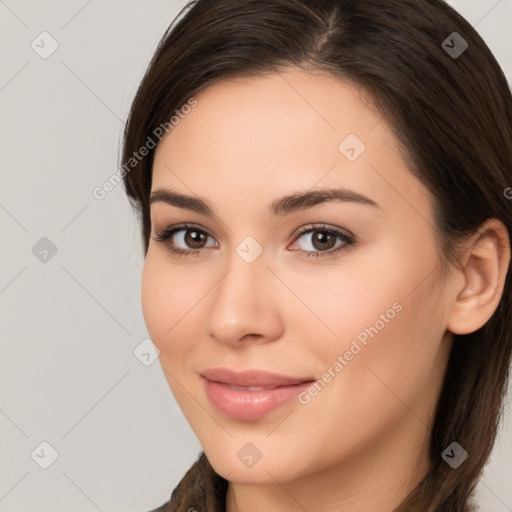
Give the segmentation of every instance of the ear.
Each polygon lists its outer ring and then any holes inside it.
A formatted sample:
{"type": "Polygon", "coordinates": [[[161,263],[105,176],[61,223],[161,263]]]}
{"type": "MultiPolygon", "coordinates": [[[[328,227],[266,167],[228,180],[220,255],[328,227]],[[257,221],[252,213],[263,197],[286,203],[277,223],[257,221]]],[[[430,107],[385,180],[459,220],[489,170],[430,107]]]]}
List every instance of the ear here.
{"type": "Polygon", "coordinates": [[[456,297],[448,316],[447,329],[455,334],[467,334],[476,331],[486,323],[495,311],[499,303],[503,292],[505,280],[510,264],[510,242],[507,230],[504,224],[496,218],[485,221],[480,228],[471,238],[468,248],[461,259],[462,266],[456,271],[461,273],[462,280],[456,280],[458,287],[455,291],[456,297]],[[461,289],[460,285],[460,281],[464,282],[461,289]]]}

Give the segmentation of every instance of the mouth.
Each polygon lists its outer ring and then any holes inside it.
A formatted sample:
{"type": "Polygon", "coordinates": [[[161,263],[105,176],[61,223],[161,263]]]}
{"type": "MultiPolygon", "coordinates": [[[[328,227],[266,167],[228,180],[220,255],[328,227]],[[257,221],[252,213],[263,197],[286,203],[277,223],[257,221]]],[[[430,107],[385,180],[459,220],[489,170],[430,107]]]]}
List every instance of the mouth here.
{"type": "Polygon", "coordinates": [[[202,371],[201,376],[211,381],[226,384],[231,387],[250,388],[261,388],[267,390],[274,389],[278,387],[300,384],[307,381],[311,381],[315,380],[312,376],[304,377],[296,377],[259,370],[252,369],[239,372],[226,368],[214,368],[202,371]]]}
{"type": "Polygon", "coordinates": [[[210,402],[217,410],[230,418],[249,421],[254,421],[261,418],[277,408],[291,401],[299,394],[310,386],[316,380],[311,377],[298,378],[256,370],[250,370],[243,372],[235,372],[226,368],[211,369],[201,373],[201,377],[205,387],[206,394],[210,402]]]}

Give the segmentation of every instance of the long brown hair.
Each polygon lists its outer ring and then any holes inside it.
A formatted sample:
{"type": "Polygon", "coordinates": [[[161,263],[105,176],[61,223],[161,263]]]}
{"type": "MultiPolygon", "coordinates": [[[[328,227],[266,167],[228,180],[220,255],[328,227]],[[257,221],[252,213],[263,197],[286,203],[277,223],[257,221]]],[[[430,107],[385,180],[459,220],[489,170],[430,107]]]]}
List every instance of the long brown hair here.
{"type": "MultiPolygon", "coordinates": [[[[435,226],[443,270],[457,261],[457,243],[476,231],[489,217],[502,220],[511,239],[512,205],[505,192],[512,184],[512,98],[508,83],[496,59],[473,27],[442,0],[195,0],[186,5],[163,36],[136,94],[125,129],[122,163],[128,162],[156,131],[198,91],[219,80],[235,76],[253,76],[279,71],[292,66],[326,71],[343,80],[348,80],[369,92],[402,145],[412,173],[433,193],[435,226]]],[[[508,271],[501,300],[490,320],[473,334],[455,335],[430,437],[431,470],[395,511],[460,512],[471,510],[470,498],[491,452],[502,415],[512,349],[512,300],[511,277],[508,271]],[[455,440],[470,454],[467,460],[455,470],[442,459],[442,452],[455,440]]],[[[161,510],[186,511],[193,507],[200,511],[224,511],[227,481],[215,473],[203,452],[174,491],[171,501],[161,510]]],[[[151,228],[149,209],[153,155],[151,151],[123,173],[125,189],[141,220],[144,248],[147,253],[151,228]]]]}

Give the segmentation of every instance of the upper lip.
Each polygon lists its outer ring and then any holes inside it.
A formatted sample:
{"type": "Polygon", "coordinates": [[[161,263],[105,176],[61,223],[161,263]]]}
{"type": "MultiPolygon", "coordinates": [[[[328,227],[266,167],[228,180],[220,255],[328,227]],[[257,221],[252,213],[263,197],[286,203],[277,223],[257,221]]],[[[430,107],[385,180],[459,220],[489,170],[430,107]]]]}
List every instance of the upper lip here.
{"type": "Polygon", "coordinates": [[[271,389],[281,386],[294,385],[315,380],[309,376],[305,378],[288,376],[254,369],[238,372],[225,368],[214,368],[201,372],[201,375],[208,380],[223,383],[232,386],[241,386],[245,387],[258,386],[271,389]]]}

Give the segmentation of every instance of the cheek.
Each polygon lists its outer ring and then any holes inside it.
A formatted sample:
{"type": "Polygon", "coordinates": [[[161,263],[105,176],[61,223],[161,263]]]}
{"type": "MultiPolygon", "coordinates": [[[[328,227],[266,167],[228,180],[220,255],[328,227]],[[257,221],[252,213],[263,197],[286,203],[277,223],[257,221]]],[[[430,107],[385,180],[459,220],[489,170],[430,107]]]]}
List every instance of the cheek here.
{"type": "Polygon", "coordinates": [[[176,371],[183,372],[186,365],[186,357],[193,352],[201,338],[200,329],[203,325],[202,320],[197,317],[201,314],[200,302],[211,286],[208,281],[197,275],[192,275],[189,267],[185,265],[171,265],[164,254],[160,254],[155,251],[152,255],[148,252],[142,273],[141,286],[141,298],[142,310],[147,329],[153,342],[160,351],[160,361],[164,367],[176,371]]]}
{"type": "MultiPolygon", "coordinates": [[[[388,314],[388,323],[377,323],[380,313],[386,314],[386,307],[368,308],[359,318],[360,323],[346,314],[347,328],[345,336],[340,323],[337,339],[334,344],[323,342],[318,347],[322,354],[322,363],[319,367],[319,385],[310,397],[303,397],[299,411],[302,415],[303,433],[308,439],[300,448],[312,458],[320,453],[328,461],[334,463],[398,429],[400,424],[422,429],[428,424],[429,408],[434,402],[440,381],[436,378],[438,369],[442,367],[437,358],[439,344],[436,334],[429,329],[429,322],[421,320],[421,314],[432,314],[421,300],[429,297],[419,295],[413,299],[391,294],[393,298],[398,297],[403,309],[393,309],[394,313],[388,314]],[[317,418],[331,418],[320,427],[317,418]],[[357,336],[365,333],[366,344],[360,341],[357,336]],[[327,438],[333,440],[327,447],[323,441],[327,438]]],[[[292,437],[292,426],[285,423],[280,427],[283,435],[287,433],[292,437]]]]}
{"type": "Polygon", "coordinates": [[[376,325],[378,332],[386,332],[397,317],[401,315],[401,305],[410,287],[412,269],[395,263],[399,256],[391,245],[352,253],[338,267],[328,268],[326,272],[318,271],[315,275],[293,276],[289,281],[293,290],[303,301],[314,315],[310,314],[298,303],[296,319],[305,329],[309,324],[317,329],[316,333],[311,329],[310,340],[316,340],[308,347],[319,355],[323,353],[324,364],[348,350],[354,338],[360,335],[359,339],[362,343],[370,337],[366,330],[376,325]]]}
{"type": "Polygon", "coordinates": [[[143,316],[148,330],[155,345],[163,352],[174,349],[172,341],[175,337],[173,335],[178,325],[182,327],[180,322],[191,308],[192,297],[188,297],[191,293],[190,287],[183,277],[183,273],[172,269],[159,255],[148,252],[142,273],[141,288],[141,300],[143,316]]]}
{"type": "Polygon", "coordinates": [[[193,347],[189,340],[194,338],[193,333],[189,331],[191,323],[187,323],[187,315],[197,300],[193,297],[187,297],[187,292],[190,296],[190,289],[182,272],[171,269],[168,263],[159,259],[157,255],[152,255],[148,252],[142,273],[141,288],[141,300],[144,319],[151,339],[160,352],[159,361],[170,389],[180,406],[185,411],[191,406],[189,396],[184,393],[180,384],[184,382],[187,369],[187,358],[193,347]]]}
{"type": "Polygon", "coordinates": [[[167,312],[173,310],[169,307],[172,299],[165,291],[167,288],[165,278],[159,270],[159,266],[154,263],[152,258],[148,255],[145,262],[142,274],[141,287],[141,298],[142,310],[145,322],[153,342],[161,350],[161,343],[164,335],[170,324],[166,326],[164,321],[166,318],[170,321],[167,312]]]}
{"type": "Polygon", "coordinates": [[[398,245],[390,244],[373,253],[371,261],[357,261],[363,271],[345,271],[320,290],[317,286],[309,295],[311,309],[321,312],[321,319],[336,334],[318,337],[315,352],[317,367],[329,382],[318,394],[322,394],[328,402],[353,411],[358,410],[363,417],[368,410],[379,411],[385,416],[393,407],[403,407],[400,399],[407,403],[414,403],[425,389],[425,383],[436,378],[441,339],[444,332],[442,303],[432,285],[432,278],[425,269],[431,270],[435,265],[435,253],[424,250],[421,258],[407,251],[407,247],[397,250],[398,245]]]}

